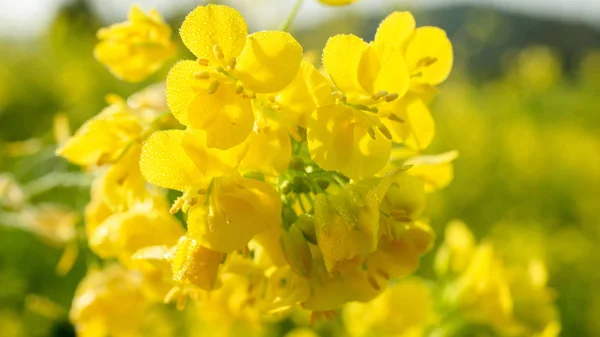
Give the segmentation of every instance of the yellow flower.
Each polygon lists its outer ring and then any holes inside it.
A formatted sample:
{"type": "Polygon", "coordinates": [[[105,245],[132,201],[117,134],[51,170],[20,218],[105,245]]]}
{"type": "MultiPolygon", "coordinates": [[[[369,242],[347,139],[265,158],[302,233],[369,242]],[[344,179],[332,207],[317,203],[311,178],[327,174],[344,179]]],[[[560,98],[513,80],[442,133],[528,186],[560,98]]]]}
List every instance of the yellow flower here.
{"type": "Polygon", "coordinates": [[[437,251],[435,259],[435,269],[437,274],[442,277],[451,275],[455,275],[464,271],[476,249],[474,237],[468,228],[463,222],[457,221],[452,221],[446,227],[444,241],[437,251]]]}
{"type": "Polygon", "coordinates": [[[322,253],[327,270],[331,273],[335,271],[341,272],[354,270],[362,263],[366,255],[374,251],[377,247],[379,236],[379,207],[394,176],[390,175],[375,183],[365,182],[346,185],[344,189],[337,195],[329,195],[319,194],[315,199],[314,215],[316,236],[318,245],[322,253]]]}
{"type": "Polygon", "coordinates": [[[132,143],[141,137],[143,128],[138,119],[122,99],[118,101],[104,109],[101,113],[84,124],[73,137],[68,140],[64,145],[57,150],[57,154],[71,162],[81,166],[88,167],[98,166],[113,162],[121,157],[132,143]]]}
{"type": "Polygon", "coordinates": [[[207,147],[205,134],[198,132],[178,130],[157,131],[149,137],[143,146],[140,161],[140,169],[147,181],[158,186],[187,192],[206,188],[212,177],[216,177],[226,174],[235,174],[235,168],[241,160],[247,149],[247,145],[243,144],[227,150],[221,150],[207,147]]]}
{"type": "Polygon", "coordinates": [[[281,200],[275,189],[265,182],[252,179],[245,179],[239,180],[232,177],[225,176],[213,179],[212,188],[205,200],[201,200],[189,210],[188,223],[188,236],[201,242],[211,249],[225,253],[244,248],[253,236],[260,233],[273,226],[280,226],[281,218],[281,200]]]}
{"type": "Polygon", "coordinates": [[[432,291],[425,281],[418,278],[408,278],[389,287],[378,297],[368,303],[351,303],[345,306],[342,314],[342,318],[349,333],[352,337],[373,336],[421,336],[434,317],[434,299],[432,291]]]}
{"type": "Polygon", "coordinates": [[[186,236],[182,237],[174,248],[172,259],[172,271],[174,280],[182,284],[191,284],[205,290],[212,290],[216,284],[217,274],[220,265],[224,259],[224,254],[205,247],[199,242],[186,236]]]}
{"type": "Polygon", "coordinates": [[[322,3],[327,5],[336,6],[342,6],[351,4],[357,1],[358,0],[318,0],[322,3]]]}
{"type": "Polygon", "coordinates": [[[451,151],[435,155],[426,155],[413,157],[408,159],[403,162],[404,165],[413,165],[407,172],[408,174],[419,178],[423,180],[425,184],[425,191],[429,193],[442,189],[449,185],[454,178],[454,169],[453,162],[458,156],[458,151],[451,151]]]}
{"type": "Polygon", "coordinates": [[[139,160],[141,152],[141,144],[136,142],[130,146],[118,161],[109,167],[105,174],[99,177],[99,182],[96,183],[100,185],[101,191],[98,192],[104,200],[105,203],[114,211],[119,211],[124,210],[135,204],[137,201],[145,199],[148,195],[146,187],[146,182],[141,173],[139,166],[139,160]]]}
{"type": "Polygon", "coordinates": [[[281,110],[272,118],[281,118],[283,125],[297,125],[306,128],[311,114],[318,107],[335,103],[331,93],[331,86],[329,82],[315,66],[307,60],[303,60],[295,78],[288,86],[274,95],[274,101],[281,110]]]}
{"type": "Polygon", "coordinates": [[[370,135],[376,131],[370,126],[372,117],[350,107],[339,105],[329,105],[316,109],[308,123],[308,145],[312,159],[322,168],[326,170],[336,170],[353,179],[358,179],[371,176],[378,172],[388,161],[391,149],[391,142],[382,136],[374,138],[370,135]]]}
{"type": "Polygon", "coordinates": [[[430,226],[425,223],[417,220],[414,224],[404,224],[396,223],[392,225],[393,236],[383,237],[376,251],[369,255],[366,260],[367,268],[373,277],[377,276],[385,280],[403,277],[416,271],[419,267],[420,257],[430,250],[434,239],[434,234],[430,226]]]}
{"type": "Polygon", "coordinates": [[[147,305],[140,290],[142,279],[138,273],[129,271],[114,263],[103,270],[91,270],[77,287],[69,315],[70,321],[74,324],[78,336],[89,337],[118,336],[123,337],[139,335],[147,305]]]}
{"type": "Polygon", "coordinates": [[[151,10],[147,15],[138,6],[133,6],[128,15],[128,21],[115,24],[107,28],[100,29],[97,35],[100,41],[94,49],[94,55],[97,60],[108,67],[115,76],[128,82],[140,82],[162,67],[165,61],[172,57],[175,53],[176,48],[171,39],[171,29],[156,10],[151,10]]]}
{"type": "Polygon", "coordinates": [[[143,248],[158,245],[173,246],[184,233],[183,228],[168,211],[168,207],[164,201],[148,199],[144,202],[137,203],[129,210],[112,214],[99,225],[86,226],[90,249],[103,258],[119,258],[122,264],[129,265],[131,256],[137,251],[143,248]]]}
{"type": "Polygon", "coordinates": [[[237,11],[229,7],[217,5],[198,6],[187,16],[180,30],[182,41],[198,59],[197,63],[189,60],[177,63],[171,70],[167,78],[167,100],[172,113],[183,124],[192,128],[207,131],[207,146],[222,149],[230,148],[243,142],[252,130],[254,119],[251,102],[257,93],[274,93],[282,89],[295,78],[302,56],[302,48],[290,34],[278,31],[264,31],[248,35],[246,23],[237,11]]]}
{"type": "Polygon", "coordinates": [[[432,86],[440,83],[448,76],[452,63],[452,52],[451,45],[444,32],[436,27],[415,28],[414,18],[407,12],[396,12],[384,20],[379,27],[373,42],[368,43],[353,35],[338,35],[330,38],[323,52],[323,64],[337,90],[338,104],[322,106],[315,110],[308,124],[308,142],[312,159],[324,169],[337,170],[354,179],[371,176],[383,168],[389,159],[392,141],[420,151],[431,142],[434,132],[434,125],[428,110],[420,95],[429,94],[432,86]]]}

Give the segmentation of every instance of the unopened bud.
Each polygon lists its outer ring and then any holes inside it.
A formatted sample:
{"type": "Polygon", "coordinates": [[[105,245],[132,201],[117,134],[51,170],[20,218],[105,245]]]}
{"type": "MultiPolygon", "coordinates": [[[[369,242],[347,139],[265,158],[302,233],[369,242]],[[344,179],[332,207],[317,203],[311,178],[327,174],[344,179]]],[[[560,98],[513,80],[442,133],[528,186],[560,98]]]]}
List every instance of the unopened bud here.
{"type": "Polygon", "coordinates": [[[301,276],[308,277],[312,269],[312,257],[309,246],[302,233],[295,225],[291,225],[288,231],[283,234],[280,239],[280,243],[284,254],[292,270],[301,276]]]}

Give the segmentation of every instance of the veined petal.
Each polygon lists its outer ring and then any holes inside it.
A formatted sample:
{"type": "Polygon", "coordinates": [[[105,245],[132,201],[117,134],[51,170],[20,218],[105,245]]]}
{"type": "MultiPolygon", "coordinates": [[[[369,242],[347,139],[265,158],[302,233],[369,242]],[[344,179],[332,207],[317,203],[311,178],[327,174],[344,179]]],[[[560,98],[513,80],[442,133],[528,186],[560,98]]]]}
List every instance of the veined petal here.
{"type": "Polygon", "coordinates": [[[317,70],[313,64],[305,60],[301,64],[296,78],[285,88],[276,95],[275,99],[283,108],[282,119],[291,123],[304,127],[306,127],[311,113],[318,107],[334,103],[334,99],[331,95],[331,86],[329,81],[317,70]]]}
{"type": "Polygon", "coordinates": [[[252,179],[244,179],[239,181],[231,177],[223,177],[215,180],[209,201],[209,205],[199,205],[189,209],[188,226],[188,236],[206,243],[208,247],[220,252],[227,253],[244,247],[254,235],[261,233],[271,226],[275,226],[280,221],[281,207],[281,202],[278,194],[270,185],[264,182],[252,179]]]}
{"type": "Polygon", "coordinates": [[[194,100],[198,93],[194,88],[194,84],[195,80],[193,74],[202,70],[203,68],[197,62],[189,60],[184,60],[175,64],[170,70],[167,76],[166,83],[166,94],[168,106],[175,118],[182,124],[186,126],[189,125],[188,113],[191,102],[194,100]]]}
{"type": "Polygon", "coordinates": [[[186,16],[180,30],[180,34],[183,42],[192,53],[199,58],[206,58],[220,63],[227,62],[233,58],[237,57],[243,50],[248,32],[246,23],[240,13],[234,9],[226,6],[209,4],[211,5],[199,6],[186,16]],[[216,59],[213,49],[215,45],[222,51],[224,58],[223,60],[216,59]]]}
{"type": "Polygon", "coordinates": [[[391,150],[391,142],[384,137],[379,131],[375,131],[375,139],[370,138],[368,129],[369,125],[359,114],[351,108],[340,105],[330,105],[316,109],[308,123],[308,146],[313,160],[322,168],[328,170],[336,170],[353,179],[358,179],[371,176],[384,167],[389,158],[391,150]]]}
{"type": "Polygon", "coordinates": [[[150,136],[143,146],[140,161],[140,168],[145,178],[151,183],[161,187],[183,191],[187,188],[193,186],[203,186],[205,181],[202,173],[194,164],[184,151],[181,145],[184,132],[183,130],[168,130],[156,132],[150,136]]]}
{"type": "Polygon", "coordinates": [[[235,86],[231,84],[223,83],[219,89],[213,94],[202,92],[198,93],[190,104],[188,117],[191,127],[197,129],[206,131],[207,137],[207,146],[222,149],[228,149],[243,142],[248,136],[252,129],[254,121],[254,117],[250,101],[240,95],[236,94],[235,86]]]}
{"type": "Polygon", "coordinates": [[[251,132],[248,141],[248,150],[239,166],[240,170],[256,171],[275,176],[280,174],[287,169],[289,163],[291,158],[292,150],[290,136],[286,128],[271,121],[269,130],[265,132],[251,132]]]}
{"type": "Polygon", "coordinates": [[[444,31],[440,28],[427,26],[416,29],[414,34],[407,46],[405,54],[406,61],[415,82],[431,85],[436,85],[442,83],[449,76],[453,63],[453,51],[451,43],[444,31]]]}
{"type": "Polygon", "coordinates": [[[236,174],[235,168],[236,168],[246,153],[248,146],[246,142],[226,150],[222,150],[215,148],[209,148],[206,143],[206,133],[199,131],[195,131],[187,129],[184,133],[181,145],[185,152],[205,177],[217,177],[229,174],[236,174]]]}
{"type": "Polygon", "coordinates": [[[403,97],[409,88],[410,80],[410,74],[400,48],[394,48],[390,47],[378,51],[379,66],[377,74],[373,81],[373,93],[376,93],[380,91],[386,91],[389,93],[396,93],[399,97],[403,97]]]}
{"type": "Polygon", "coordinates": [[[298,42],[288,33],[279,31],[263,31],[249,35],[245,46],[237,60],[236,70],[235,74],[242,82],[245,88],[258,93],[270,93],[278,91],[282,89],[292,81],[296,75],[302,59],[302,48],[298,42]]]}
{"type": "Polygon", "coordinates": [[[391,132],[394,142],[402,142],[407,147],[413,151],[418,152],[422,151],[430,145],[434,137],[435,131],[435,126],[434,121],[428,108],[420,98],[416,97],[411,97],[394,102],[392,109],[393,113],[404,120],[404,122],[399,122],[386,119],[381,119],[391,132]]]}
{"type": "Polygon", "coordinates": [[[407,171],[408,174],[419,178],[423,180],[425,184],[425,192],[433,192],[441,189],[445,187],[453,180],[454,176],[453,162],[458,156],[458,151],[455,150],[436,155],[421,156],[410,158],[404,163],[408,165],[414,165],[411,169],[407,171]]]}
{"type": "Polygon", "coordinates": [[[416,25],[414,17],[410,12],[394,12],[386,17],[380,24],[375,35],[374,43],[379,48],[387,46],[399,47],[402,48],[415,29],[416,25]]]}
{"type": "Polygon", "coordinates": [[[323,51],[323,63],[326,70],[336,87],[347,95],[356,94],[366,94],[361,85],[358,78],[364,53],[369,48],[368,44],[358,37],[354,35],[336,35],[329,39],[323,51]]]}

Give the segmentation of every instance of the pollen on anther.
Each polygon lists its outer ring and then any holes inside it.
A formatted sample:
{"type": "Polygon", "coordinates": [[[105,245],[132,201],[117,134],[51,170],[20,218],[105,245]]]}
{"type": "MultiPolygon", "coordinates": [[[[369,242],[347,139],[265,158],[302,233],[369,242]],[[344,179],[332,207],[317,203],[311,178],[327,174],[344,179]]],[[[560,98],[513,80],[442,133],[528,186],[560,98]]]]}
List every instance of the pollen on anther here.
{"type": "Polygon", "coordinates": [[[194,78],[199,80],[206,79],[210,78],[210,73],[207,71],[202,71],[194,73],[194,78]]]}
{"type": "Polygon", "coordinates": [[[205,58],[199,58],[197,62],[202,66],[208,66],[209,64],[209,59],[205,58]]]}
{"type": "Polygon", "coordinates": [[[224,59],[224,55],[222,50],[218,45],[214,45],[213,48],[213,53],[214,57],[218,60],[222,60],[224,59]]]}
{"type": "Polygon", "coordinates": [[[220,82],[216,80],[215,80],[211,82],[210,83],[207,90],[208,94],[212,94],[216,93],[220,85],[220,82]]]}
{"type": "Polygon", "coordinates": [[[391,102],[399,98],[399,97],[398,93],[391,93],[385,96],[385,101],[387,102],[391,102]]]}

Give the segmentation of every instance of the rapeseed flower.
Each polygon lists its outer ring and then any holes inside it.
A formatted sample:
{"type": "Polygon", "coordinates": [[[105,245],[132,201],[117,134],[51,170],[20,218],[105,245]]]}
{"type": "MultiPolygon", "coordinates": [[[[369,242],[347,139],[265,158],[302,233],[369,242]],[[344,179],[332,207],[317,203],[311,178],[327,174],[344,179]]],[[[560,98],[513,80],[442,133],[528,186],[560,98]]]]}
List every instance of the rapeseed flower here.
{"type": "Polygon", "coordinates": [[[94,49],[94,55],[97,60],[109,68],[112,73],[119,78],[129,82],[140,82],[161,68],[165,61],[174,56],[176,49],[171,39],[171,29],[165,22],[160,14],[155,9],[146,14],[138,6],[132,6],[126,22],[118,23],[106,28],[100,29],[97,35],[100,41],[94,49]]]}

